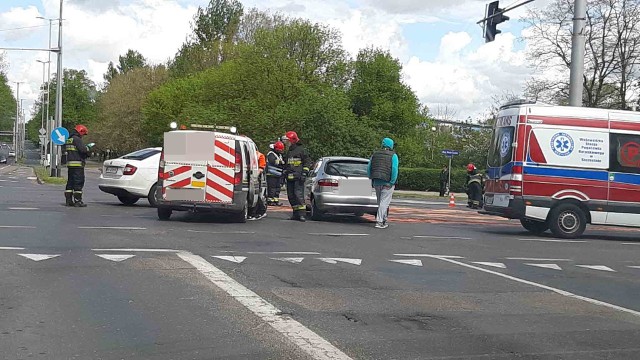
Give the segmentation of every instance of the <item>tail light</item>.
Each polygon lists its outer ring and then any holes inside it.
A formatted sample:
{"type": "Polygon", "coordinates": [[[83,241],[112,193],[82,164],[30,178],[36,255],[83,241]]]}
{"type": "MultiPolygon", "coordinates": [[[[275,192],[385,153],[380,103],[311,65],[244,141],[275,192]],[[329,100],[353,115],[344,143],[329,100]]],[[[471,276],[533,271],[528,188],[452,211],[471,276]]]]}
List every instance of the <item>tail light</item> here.
{"type": "Polygon", "coordinates": [[[235,154],[235,168],[234,185],[238,185],[242,183],[243,178],[242,167],[242,158],[240,149],[237,146],[235,154]]]}
{"type": "Polygon", "coordinates": [[[164,180],[164,170],[165,166],[164,155],[164,151],[161,152],[158,173],[158,179],[160,180],[164,180]]]}
{"type": "Polygon", "coordinates": [[[127,164],[124,169],[123,174],[124,175],[133,175],[137,171],[137,167],[133,166],[134,165],[127,164]]]}
{"type": "Polygon", "coordinates": [[[511,194],[516,195],[522,195],[523,173],[523,166],[513,166],[511,174],[511,178],[509,182],[509,190],[511,194]]]}
{"type": "Polygon", "coordinates": [[[331,188],[330,190],[333,190],[339,186],[339,182],[337,180],[329,179],[320,179],[317,184],[321,191],[325,190],[329,190],[325,188],[331,188]]]}

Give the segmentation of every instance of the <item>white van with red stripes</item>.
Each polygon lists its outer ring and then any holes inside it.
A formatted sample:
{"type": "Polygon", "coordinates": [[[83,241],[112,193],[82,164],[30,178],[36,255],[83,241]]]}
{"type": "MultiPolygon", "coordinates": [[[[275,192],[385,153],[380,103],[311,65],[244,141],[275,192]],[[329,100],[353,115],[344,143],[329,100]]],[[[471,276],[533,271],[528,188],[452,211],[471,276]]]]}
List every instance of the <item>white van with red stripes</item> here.
{"type": "Polygon", "coordinates": [[[164,144],[162,156],[160,161],[157,198],[157,212],[160,220],[169,220],[173,211],[220,212],[231,214],[233,221],[245,222],[250,211],[259,204],[260,198],[265,196],[263,180],[259,174],[257,148],[254,142],[249,137],[213,131],[189,130],[178,130],[164,133],[164,144]]]}

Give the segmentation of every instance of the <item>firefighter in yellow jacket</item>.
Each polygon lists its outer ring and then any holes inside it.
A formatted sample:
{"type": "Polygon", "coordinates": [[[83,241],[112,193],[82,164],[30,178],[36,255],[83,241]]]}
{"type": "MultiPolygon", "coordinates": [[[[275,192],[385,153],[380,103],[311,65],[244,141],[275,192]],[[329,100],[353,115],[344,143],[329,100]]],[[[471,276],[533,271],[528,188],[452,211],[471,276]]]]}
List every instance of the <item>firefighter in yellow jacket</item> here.
{"type": "Polygon", "coordinates": [[[93,144],[85,145],[82,139],[82,137],[88,134],[88,129],[83,125],[77,125],[71,133],[64,146],[64,151],[66,155],[66,163],[68,170],[68,176],[65,193],[66,206],[77,207],[87,207],[83,200],[83,189],[85,181],[84,169],[90,148],[93,144]]]}

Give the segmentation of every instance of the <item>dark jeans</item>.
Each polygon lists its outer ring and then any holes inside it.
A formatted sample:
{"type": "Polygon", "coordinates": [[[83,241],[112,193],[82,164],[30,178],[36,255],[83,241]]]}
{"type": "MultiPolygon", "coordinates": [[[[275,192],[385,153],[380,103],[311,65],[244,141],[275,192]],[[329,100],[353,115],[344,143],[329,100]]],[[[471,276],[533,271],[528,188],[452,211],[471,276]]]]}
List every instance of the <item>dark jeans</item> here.
{"type": "Polygon", "coordinates": [[[84,167],[68,167],[68,178],[66,187],[66,191],[68,192],[72,191],[76,193],[81,193],[85,184],[85,180],[84,167]]]}
{"type": "Polygon", "coordinates": [[[480,184],[476,182],[474,182],[469,184],[468,193],[469,198],[468,202],[471,207],[473,208],[477,208],[481,206],[482,200],[482,188],[480,184]]]}

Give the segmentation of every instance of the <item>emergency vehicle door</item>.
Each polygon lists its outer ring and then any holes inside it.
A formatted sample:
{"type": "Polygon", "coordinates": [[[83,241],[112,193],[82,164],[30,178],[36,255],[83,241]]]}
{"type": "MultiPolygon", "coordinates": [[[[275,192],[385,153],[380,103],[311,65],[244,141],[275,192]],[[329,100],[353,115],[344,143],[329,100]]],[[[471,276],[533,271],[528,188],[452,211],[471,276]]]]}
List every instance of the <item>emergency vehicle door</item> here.
{"type": "Polygon", "coordinates": [[[241,141],[241,147],[243,152],[245,176],[248,205],[250,207],[254,207],[256,200],[256,183],[255,179],[257,176],[257,158],[255,154],[255,149],[253,149],[248,142],[241,141]]]}
{"type": "Polygon", "coordinates": [[[611,148],[610,155],[609,188],[607,223],[613,225],[636,226],[640,226],[640,135],[636,134],[624,134],[611,132],[610,136],[611,148]]]}
{"type": "Polygon", "coordinates": [[[216,137],[215,142],[214,156],[213,160],[207,163],[206,191],[205,198],[206,202],[223,203],[233,203],[234,198],[235,170],[236,155],[235,152],[235,140],[221,137],[216,137]]]}

